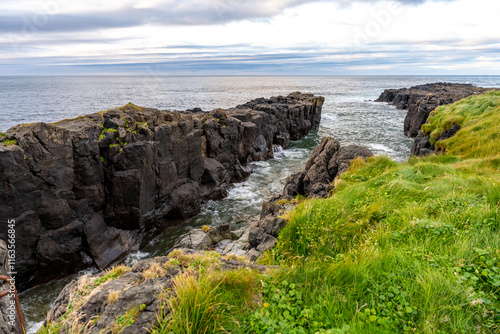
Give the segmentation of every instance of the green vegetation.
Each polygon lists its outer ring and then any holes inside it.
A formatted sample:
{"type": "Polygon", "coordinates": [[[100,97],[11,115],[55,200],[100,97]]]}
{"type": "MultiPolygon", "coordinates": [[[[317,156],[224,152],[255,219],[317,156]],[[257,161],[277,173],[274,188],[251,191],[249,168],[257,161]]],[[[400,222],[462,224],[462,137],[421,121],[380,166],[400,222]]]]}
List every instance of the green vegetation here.
{"type": "Polygon", "coordinates": [[[413,159],[408,162],[398,164],[385,157],[372,157],[368,161],[354,160],[348,172],[342,175],[331,198],[303,201],[289,216],[289,223],[281,232],[277,246],[262,259],[268,263],[279,264],[285,269],[268,279],[271,292],[264,289],[263,306],[247,317],[249,333],[495,333],[500,330],[500,141],[494,140],[500,131],[500,92],[491,92],[481,96],[476,96],[437,109],[424,129],[435,142],[443,131],[458,123],[462,127],[456,136],[436,144],[445,154],[413,159]]]}
{"type": "Polygon", "coordinates": [[[246,305],[250,305],[258,286],[258,274],[248,269],[241,269],[229,271],[209,271],[202,275],[197,274],[193,269],[176,277],[174,286],[175,296],[169,302],[171,313],[169,317],[159,317],[159,326],[152,331],[153,334],[161,334],[174,333],[178,334],[199,333],[224,333],[231,332],[240,328],[236,317],[247,309],[246,305]]]}
{"type": "Polygon", "coordinates": [[[5,140],[1,142],[3,144],[8,147],[10,146],[17,145],[17,141],[14,139],[12,140],[5,140]]]}
{"type": "Polygon", "coordinates": [[[111,331],[112,334],[116,334],[120,333],[123,329],[132,325],[136,317],[146,308],[146,304],[142,304],[137,306],[133,307],[117,318],[113,327],[111,331]]]}
{"type": "MultiPolygon", "coordinates": [[[[214,252],[190,255],[184,253],[180,250],[176,250],[169,254],[171,258],[165,265],[165,269],[169,269],[174,266],[180,266],[188,269],[177,276],[174,281],[174,296],[164,303],[164,307],[168,306],[171,312],[167,317],[163,312],[157,316],[159,325],[152,330],[152,334],[161,334],[174,333],[178,334],[211,333],[225,333],[234,331],[240,327],[237,318],[246,312],[253,303],[254,298],[259,289],[260,281],[260,273],[247,268],[225,271],[217,270],[220,266],[220,256],[214,252]]],[[[145,271],[143,275],[149,275],[145,271]]]]}
{"type": "Polygon", "coordinates": [[[462,129],[456,135],[448,139],[437,143],[435,147],[464,158],[483,158],[498,155],[498,145],[497,143],[500,138],[500,91],[493,91],[480,96],[472,96],[462,100],[450,106],[442,106],[436,109],[429,118],[430,122],[422,127],[425,133],[430,133],[431,142],[436,141],[444,130],[450,129],[455,124],[459,125],[462,129]]]}
{"type": "MultiPolygon", "coordinates": [[[[78,311],[80,307],[88,301],[91,296],[94,289],[101,285],[118,278],[130,270],[129,266],[119,265],[103,272],[100,276],[92,278],[90,276],[85,276],[86,280],[82,281],[76,295],[67,307],[66,312],[62,315],[58,321],[48,323],[40,329],[37,333],[42,334],[58,334],[62,330],[63,333],[79,334],[88,332],[88,328],[98,320],[98,317],[92,319],[89,323],[82,325],[79,321],[80,315],[78,311]]],[[[120,317],[122,319],[118,324],[118,319],[113,330],[115,330],[115,327],[120,330],[130,325],[135,317],[145,308],[140,308],[139,306],[140,312],[131,317],[132,313],[128,313],[136,309],[134,308],[120,317]]],[[[112,331],[117,334],[119,331],[112,331]]]]}
{"type": "MultiPolygon", "coordinates": [[[[353,161],[349,170],[341,176],[331,197],[326,199],[298,200],[299,205],[287,215],[288,225],[281,231],[276,247],[261,258],[261,262],[281,266],[281,270],[253,277],[258,297],[243,306],[225,298],[218,281],[211,280],[213,273],[180,276],[174,290],[177,297],[171,307],[174,311],[170,322],[164,319],[163,333],[307,333],[499,333],[500,326],[500,140],[494,140],[500,131],[500,91],[475,96],[438,109],[424,129],[436,142],[442,131],[459,124],[462,130],[454,137],[436,144],[444,154],[412,159],[404,163],[397,163],[384,156],[353,161]]],[[[252,286],[249,280],[244,286],[252,286]]]]}

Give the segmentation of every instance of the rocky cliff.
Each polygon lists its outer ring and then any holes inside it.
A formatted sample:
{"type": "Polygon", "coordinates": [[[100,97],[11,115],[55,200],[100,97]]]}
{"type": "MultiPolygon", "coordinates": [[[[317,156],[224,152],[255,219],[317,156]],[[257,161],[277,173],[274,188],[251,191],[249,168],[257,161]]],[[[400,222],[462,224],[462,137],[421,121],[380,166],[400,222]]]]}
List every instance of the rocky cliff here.
{"type": "Polygon", "coordinates": [[[287,177],[284,188],[283,195],[287,197],[291,197],[299,195],[303,195],[307,197],[327,197],[329,192],[333,189],[332,183],[336,177],[340,175],[349,168],[351,160],[357,158],[361,158],[365,159],[374,155],[370,150],[364,147],[356,145],[352,145],[341,147],[340,143],[335,139],[331,137],[323,137],[321,143],[314,151],[306,163],[304,170],[287,177]]]}
{"type": "Polygon", "coordinates": [[[477,87],[467,84],[437,83],[420,85],[409,88],[395,89],[386,89],[375,102],[387,102],[394,105],[398,108],[408,110],[404,123],[404,134],[409,137],[416,138],[422,125],[426,122],[429,115],[436,107],[446,104],[450,104],[471,95],[482,94],[490,89],[477,87]]]}
{"type": "MultiPolygon", "coordinates": [[[[228,184],[243,180],[250,172],[247,162],[273,158],[273,145],[288,146],[290,140],[295,140],[318,128],[324,99],[310,94],[293,93],[285,97],[261,98],[227,110],[218,109],[208,113],[198,111],[174,112],[140,107],[130,104],[123,107],[51,124],[39,123],[19,125],[8,130],[0,147],[0,216],[16,220],[17,256],[16,260],[17,280],[20,289],[72,273],[94,264],[102,268],[145,245],[167,227],[195,215],[203,201],[224,197],[228,184]]],[[[6,239],[5,229],[1,229],[0,239],[6,239]]]]}

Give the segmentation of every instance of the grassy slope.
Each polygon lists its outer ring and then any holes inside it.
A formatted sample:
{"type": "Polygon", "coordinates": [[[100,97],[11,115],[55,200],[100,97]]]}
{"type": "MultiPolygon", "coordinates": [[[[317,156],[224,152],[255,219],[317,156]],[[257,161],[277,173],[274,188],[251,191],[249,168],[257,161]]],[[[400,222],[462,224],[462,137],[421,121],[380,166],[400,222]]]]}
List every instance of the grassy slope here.
{"type": "Polygon", "coordinates": [[[264,263],[281,265],[283,269],[265,274],[240,270],[223,273],[210,270],[185,273],[175,279],[176,297],[168,302],[173,316],[162,320],[154,334],[179,333],[358,333],[499,333],[500,325],[500,172],[500,91],[467,98],[452,105],[438,108],[423,129],[436,141],[442,131],[458,123],[462,128],[456,136],[436,144],[445,154],[413,159],[405,163],[395,163],[385,156],[353,161],[350,170],[343,174],[330,198],[303,201],[289,216],[289,223],[281,232],[277,246],[261,259],[264,263]]]}
{"type": "Polygon", "coordinates": [[[469,97],[450,106],[440,107],[424,128],[435,139],[455,121],[463,128],[455,137],[436,144],[448,153],[443,155],[411,159],[406,163],[396,163],[385,157],[370,158],[367,162],[355,161],[343,176],[331,198],[305,201],[291,213],[289,224],[281,233],[277,247],[267,255],[266,262],[283,264],[287,269],[269,279],[268,284],[278,285],[284,279],[302,297],[299,311],[284,313],[283,302],[277,301],[288,290],[282,289],[264,295],[264,302],[269,303],[249,316],[254,321],[246,328],[258,333],[405,333],[497,333],[500,329],[500,303],[499,299],[500,275],[500,214],[500,140],[500,92],[494,92],[476,97],[469,97]]]}

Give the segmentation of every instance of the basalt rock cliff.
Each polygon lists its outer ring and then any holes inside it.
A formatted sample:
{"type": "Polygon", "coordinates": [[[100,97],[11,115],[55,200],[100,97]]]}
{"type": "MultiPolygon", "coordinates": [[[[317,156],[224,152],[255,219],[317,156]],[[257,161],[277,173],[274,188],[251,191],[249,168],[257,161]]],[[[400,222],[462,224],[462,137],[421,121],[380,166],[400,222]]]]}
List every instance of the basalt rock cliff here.
{"type": "MultiPolygon", "coordinates": [[[[8,130],[0,147],[0,216],[16,220],[16,264],[18,288],[22,289],[73,273],[94,264],[102,268],[144,246],[167,227],[198,214],[202,201],[224,197],[228,184],[243,180],[251,172],[247,162],[273,158],[273,144],[286,148],[291,140],[295,140],[318,128],[324,99],[310,94],[293,93],[285,97],[261,98],[227,110],[218,109],[207,113],[197,110],[182,112],[143,108],[130,104],[123,107],[51,124],[39,123],[20,125],[8,130]]],[[[6,229],[0,229],[0,239],[6,239],[6,229]]]]}
{"type": "Polygon", "coordinates": [[[324,137],[321,143],[314,151],[306,163],[304,170],[287,177],[284,188],[283,195],[287,197],[291,197],[299,195],[304,195],[307,197],[327,197],[329,192],[333,189],[332,183],[337,176],[339,176],[349,168],[351,160],[357,158],[361,158],[365,159],[374,155],[369,149],[357,145],[341,146],[339,142],[333,138],[329,137],[324,137]]]}
{"type": "MultiPolygon", "coordinates": [[[[418,156],[427,155],[435,152],[435,147],[431,143],[428,135],[426,136],[421,129],[422,125],[426,123],[430,113],[439,106],[453,103],[469,96],[474,95],[482,94],[492,89],[477,87],[467,84],[436,83],[415,86],[410,88],[394,89],[386,89],[375,102],[387,102],[394,105],[398,108],[408,110],[404,123],[404,134],[409,137],[414,138],[414,143],[411,150],[411,156],[418,156]]],[[[452,129],[443,132],[439,140],[443,140],[456,134],[460,129],[456,124],[452,129]]]]}
{"type": "Polygon", "coordinates": [[[409,88],[395,89],[386,89],[375,102],[387,102],[394,105],[399,109],[407,109],[408,111],[404,123],[404,134],[409,137],[413,138],[417,137],[422,125],[426,122],[429,115],[434,109],[441,105],[450,104],[471,95],[482,94],[491,89],[478,87],[468,84],[438,83],[433,83],[429,84],[420,85],[409,88]]]}

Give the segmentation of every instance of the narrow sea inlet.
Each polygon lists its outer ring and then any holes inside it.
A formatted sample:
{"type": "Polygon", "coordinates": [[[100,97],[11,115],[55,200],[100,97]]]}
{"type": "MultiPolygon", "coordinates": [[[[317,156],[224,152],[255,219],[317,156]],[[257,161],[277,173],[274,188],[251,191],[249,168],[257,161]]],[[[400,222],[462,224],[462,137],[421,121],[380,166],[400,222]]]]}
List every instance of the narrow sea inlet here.
{"type": "MultiPolygon", "coordinates": [[[[38,77],[33,78],[1,78],[0,83],[0,100],[5,100],[6,110],[16,110],[14,117],[4,111],[0,114],[0,126],[2,131],[15,124],[37,121],[54,121],[126,104],[130,101],[138,105],[173,110],[182,110],[199,107],[206,111],[221,107],[229,107],[244,103],[255,98],[283,95],[296,91],[311,93],[326,97],[319,131],[293,143],[287,150],[275,153],[275,159],[253,164],[253,172],[248,180],[233,186],[224,200],[208,202],[197,217],[185,224],[169,230],[141,251],[130,258],[151,257],[165,254],[179,235],[194,227],[205,225],[216,225],[227,222],[234,226],[242,226],[257,218],[262,201],[274,194],[282,191],[284,178],[302,168],[305,161],[323,136],[334,136],[344,145],[353,144],[366,146],[376,154],[384,154],[398,161],[407,160],[412,141],[404,137],[402,125],[406,112],[386,104],[373,102],[385,88],[406,87],[428,82],[443,81],[474,84],[485,87],[498,85],[500,78],[496,77],[239,77],[194,78],[190,77],[158,78],[140,77],[140,82],[145,83],[138,88],[133,84],[139,79],[132,77],[90,77],[76,78],[38,77]],[[17,99],[9,99],[15,92],[19,93],[17,99]],[[28,91],[37,92],[29,98],[28,91]],[[104,93],[103,86],[107,87],[104,93]]],[[[43,320],[47,308],[63,286],[63,282],[54,282],[32,289],[22,294],[21,299],[28,325],[32,329],[43,320]]]]}

